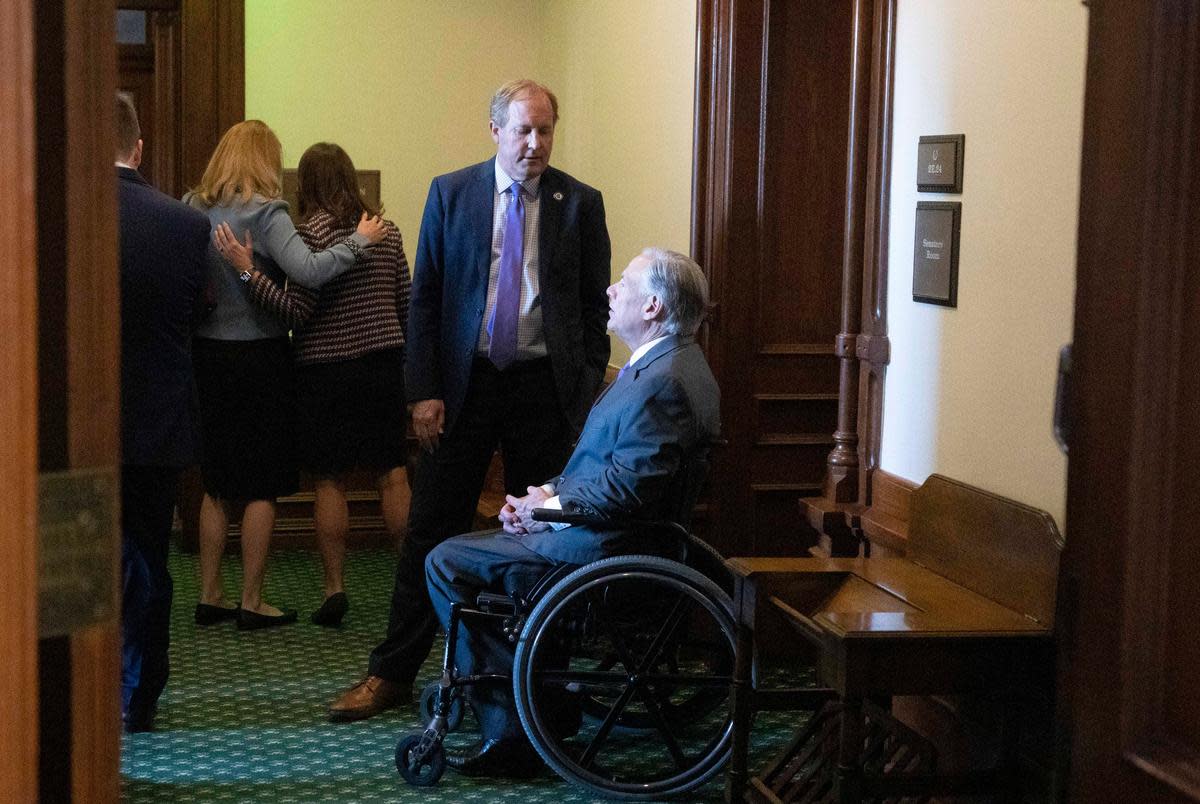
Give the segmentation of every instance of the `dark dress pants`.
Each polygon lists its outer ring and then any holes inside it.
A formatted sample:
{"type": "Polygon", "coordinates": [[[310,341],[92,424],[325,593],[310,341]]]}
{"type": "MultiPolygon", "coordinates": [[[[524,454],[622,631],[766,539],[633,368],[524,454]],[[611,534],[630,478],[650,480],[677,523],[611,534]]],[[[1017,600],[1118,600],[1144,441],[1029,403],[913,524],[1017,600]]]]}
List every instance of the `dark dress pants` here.
{"type": "Polygon", "coordinates": [[[441,436],[438,448],[432,453],[422,452],[413,482],[408,532],[399,549],[386,639],[371,652],[368,672],[399,684],[411,684],[430,650],[437,624],[425,580],[424,563],[429,551],[452,536],[470,531],[488,466],[498,445],[502,453],[506,493],[524,497],[528,486],[537,486],[557,476],[569,457],[574,433],[559,405],[549,359],[518,363],[501,373],[487,360],[475,359],[464,405],[452,427],[441,436]]]}
{"type": "Polygon", "coordinates": [[[146,723],[153,717],[157,701],[167,682],[170,614],[173,586],[166,562],[180,471],[176,468],[122,465],[122,504],[122,714],[127,723],[146,723]]]}
{"type": "MultiPolygon", "coordinates": [[[[432,604],[443,627],[448,629],[451,603],[458,602],[473,606],[480,591],[526,594],[556,564],[525,546],[520,539],[501,530],[459,536],[446,541],[431,551],[426,561],[428,589],[432,604]]],[[[485,673],[512,674],[514,645],[505,639],[496,623],[468,621],[459,623],[456,662],[460,674],[485,673]]],[[[514,707],[511,683],[499,682],[476,686],[470,693],[470,699],[484,739],[524,739],[524,733],[514,707]]]]}

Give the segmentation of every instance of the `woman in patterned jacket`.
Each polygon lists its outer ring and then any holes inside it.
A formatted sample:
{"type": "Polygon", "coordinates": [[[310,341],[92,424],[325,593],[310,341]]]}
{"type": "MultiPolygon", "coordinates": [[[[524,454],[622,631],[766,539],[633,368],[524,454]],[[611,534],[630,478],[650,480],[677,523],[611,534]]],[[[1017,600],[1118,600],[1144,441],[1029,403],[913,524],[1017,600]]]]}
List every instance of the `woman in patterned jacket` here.
{"type": "MultiPolygon", "coordinates": [[[[319,625],[338,626],[350,606],[344,587],[345,544],[349,526],[346,488],[348,475],[356,469],[372,472],[379,488],[383,518],[390,535],[397,538],[405,523],[406,408],[403,381],[404,348],[411,278],[398,229],[388,220],[382,241],[362,255],[356,267],[316,290],[290,283],[285,286],[255,269],[246,248],[239,248],[229,229],[218,234],[230,247],[224,252],[238,271],[250,270],[251,298],[292,326],[298,400],[300,467],[315,480],[315,526],[324,566],[324,601],[310,619],[319,625]]],[[[337,144],[317,143],[304,152],[298,167],[298,233],[315,252],[346,240],[364,213],[373,218],[381,212],[362,196],[353,162],[337,144]]]]}

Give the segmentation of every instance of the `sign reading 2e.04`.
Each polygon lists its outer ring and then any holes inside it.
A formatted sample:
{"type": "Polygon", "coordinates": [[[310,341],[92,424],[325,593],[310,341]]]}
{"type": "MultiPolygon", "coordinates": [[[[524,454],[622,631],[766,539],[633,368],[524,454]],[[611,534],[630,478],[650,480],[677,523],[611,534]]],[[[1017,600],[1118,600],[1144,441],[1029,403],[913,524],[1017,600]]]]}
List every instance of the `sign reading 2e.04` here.
{"type": "Polygon", "coordinates": [[[918,147],[917,189],[921,192],[961,193],[963,186],[963,158],[965,142],[965,134],[955,135],[933,135],[920,137],[918,147]]]}

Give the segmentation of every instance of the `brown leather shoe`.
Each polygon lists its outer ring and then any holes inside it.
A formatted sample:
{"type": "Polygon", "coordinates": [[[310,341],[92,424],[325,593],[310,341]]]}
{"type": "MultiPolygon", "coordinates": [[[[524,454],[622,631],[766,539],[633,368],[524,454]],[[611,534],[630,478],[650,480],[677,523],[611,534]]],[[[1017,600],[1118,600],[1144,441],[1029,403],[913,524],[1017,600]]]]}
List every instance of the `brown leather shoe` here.
{"type": "Polygon", "coordinates": [[[369,718],[386,710],[411,701],[411,687],[395,683],[378,676],[370,675],[351,687],[328,706],[328,719],[334,722],[347,722],[369,718]]]}

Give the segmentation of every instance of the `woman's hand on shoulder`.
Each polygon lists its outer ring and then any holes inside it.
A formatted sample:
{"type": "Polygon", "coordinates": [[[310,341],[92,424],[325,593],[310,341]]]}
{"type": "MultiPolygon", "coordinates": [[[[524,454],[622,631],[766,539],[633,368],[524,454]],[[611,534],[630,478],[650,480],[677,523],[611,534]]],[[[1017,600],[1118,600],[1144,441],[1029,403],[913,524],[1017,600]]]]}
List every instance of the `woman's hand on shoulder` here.
{"type": "Polygon", "coordinates": [[[381,217],[377,215],[370,217],[364,212],[355,232],[367,238],[371,245],[376,244],[383,240],[387,232],[387,227],[381,217]]]}
{"type": "Polygon", "coordinates": [[[214,229],[214,240],[217,251],[234,270],[238,273],[246,272],[255,273],[252,255],[253,247],[251,234],[248,229],[245,233],[245,244],[239,242],[227,222],[223,222],[214,229]]]}

